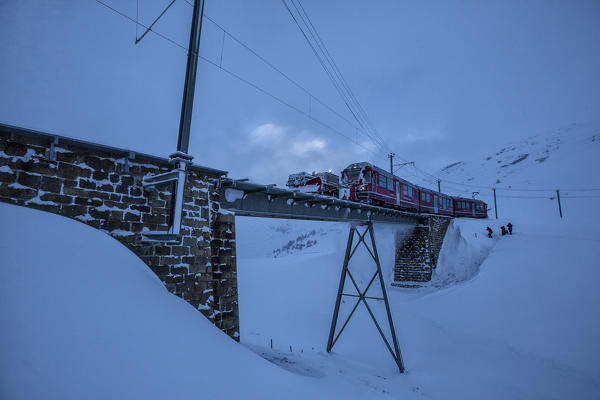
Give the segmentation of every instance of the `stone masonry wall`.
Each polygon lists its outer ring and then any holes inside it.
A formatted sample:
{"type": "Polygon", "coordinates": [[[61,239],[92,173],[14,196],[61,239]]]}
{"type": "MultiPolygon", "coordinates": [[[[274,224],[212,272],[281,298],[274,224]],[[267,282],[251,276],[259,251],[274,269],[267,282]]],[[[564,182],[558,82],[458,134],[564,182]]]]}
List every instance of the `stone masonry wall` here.
{"type": "Polygon", "coordinates": [[[428,215],[420,217],[414,229],[407,233],[397,235],[396,240],[396,250],[394,274],[394,282],[427,282],[431,280],[433,270],[436,266],[441,248],[450,220],[449,218],[428,215]]]}
{"type": "Polygon", "coordinates": [[[198,167],[189,167],[185,189],[181,234],[177,243],[145,241],[143,233],[167,230],[170,223],[172,187],[150,190],[142,188],[142,177],[168,171],[174,168],[167,161],[154,157],[134,155],[132,160],[124,156],[125,150],[98,147],[59,138],[55,148],[56,160],[51,162],[47,154],[55,137],[48,135],[27,135],[0,127],[0,201],[50,212],[74,219],[105,232],[121,242],[142,259],[158,276],[170,291],[188,302],[234,339],[239,340],[239,327],[235,243],[235,216],[220,209],[217,187],[220,173],[198,167]]]}

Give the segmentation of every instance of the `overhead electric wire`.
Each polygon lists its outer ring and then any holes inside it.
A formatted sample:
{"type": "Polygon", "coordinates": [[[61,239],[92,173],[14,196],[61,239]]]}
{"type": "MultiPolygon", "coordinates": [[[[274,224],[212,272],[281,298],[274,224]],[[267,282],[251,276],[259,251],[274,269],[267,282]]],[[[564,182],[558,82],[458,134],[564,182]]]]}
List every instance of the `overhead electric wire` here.
{"type": "Polygon", "coordinates": [[[204,14],[204,17],[220,29],[229,37],[241,46],[247,50],[268,66],[278,73],[295,86],[301,90],[311,98],[315,100],[324,107],[337,116],[342,119],[352,127],[356,129],[360,128],[357,126],[341,114],[323,101],[314,95],[303,86],[289,76],[280,69],[247,45],[229,31],[219,24],[216,21],[206,14],[204,14]]]}
{"type": "Polygon", "coordinates": [[[380,142],[369,133],[369,129],[366,122],[360,117],[359,111],[354,109],[355,105],[351,105],[352,101],[345,92],[342,87],[342,83],[337,81],[340,80],[335,78],[335,70],[331,65],[324,52],[320,47],[318,41],[304,18],[293,1],[291,1],[299,16],[306,26],[306,30],[303,28],[298,19],[285,0],[282,0],[282,2],[313,52],[332,83],[340,95],[344,103],[354,118],[363,130],[363,132],[373,143],[377,147],[379,147],[382,152],[386,151],[384,143],[380,142]],[[309,38],[306,32],[307,30],[312,38],[313,36],[314,44],[309,38]],[[320,49],[322,54],[320,54],[316,47],[320,49]]]}
{"type": "Polygon", "coordinates": [[[170,3],[160,14],[149,26],[143,34],[138,38],[136,38],[135,44],[139,43],[159,20],[175,2],[177,0],[172,0],[170,3]]]}
{"type": "MultiPolygon", "coordinates": [[[[216,67],[245,84],[283,104],[329,130],[341,136],[354,144],[375,155],[379,154],[361,144],[342,132],[308,113],[298,107],[293,105],[245,78],[203,56],[199,55],[200,59],[216,67]]],[[[232,34],[211,18],[205,15],[207,19],[235,41],[307,94],[353,127],[357,129],[359,128],[311,93],[301,85],[292,79],[271,63],[232,34]]],[[[439,180],[447,184],[471,188],[515,192],[555,192],[556,188],[541,189],[504,187],[479,185],[462,183],[440,178],[413,165],[415,171],[428,178],[427,182],[434,183],[439,180]],[[428,179],[434,178],[433,182],[428,179]]],[[[187,52],[188,48],[165,35],[153,29],[154,23],[148,26],[107,4],[101,0],[94,0],[100,4],[131,22],[146,29],[146,33],[150,32],[187,52]]],[[[559,189],[564,192],[589,192],[600,191],[600,188],[581,188],[577,189],[559,189]]],[[[563,198],[600,198],[600,196],[585,195],[573,196],[565,194],[563,198]]],[[[546,196],[512,196],[514,198],[550,198],[546,196]]],[[[373,144],[382,148],[382,144],[372,139],[373,144]]],[[[510,198],[511,196],[500,195],[498,197],[510,198]]],[[[289,12],[294,17],[289,8],[286,3],[289,12]]],[[[188,0],[183,1],[191,5],[188,0]]],[[[167,9],[174,3],[172,1],[167,9]]],[[[303,32],[305,39],[309,40],[303,32]]],[[[402,160],[401,156],[397,157],[402,160]]]]}
{"type": "MultiPolygon", "coordinates": [[[[371,150],[342,132],[325,123],[277,96],[247,79],[242,77],[207,58],[199,54],[198,58],[218,68],[224,72],[255,89],[303,115],[320,125],[341,136],[354,144],[375,155],[378,155],[371,150]]],[[[163,34],[156,31],[130,17],[126,14],[108,5],[100,0],[94,0],[133,23],[143,27],[165,40],[188,52],[188,48],[163,34]]]]}
{"type": "Polygon", "coordinates": [[[100,0],[94,0],[98,3],[118,14],[135,24],[147,29],[163,39],[179,47],[188,52],[188,48],[164,35],[149,27],[141,23],[130,17],[124,13],[114,8],[100,0]]]}
{"type": "Polygon", "coordinates": [[[220,69],[231,76],[276,100],[282,104],[302,114],[311,120],[332,131],[345,138],[356,145],[362,147],[363,149],[376,155],[374,152],[340,131],[323,122],[295,106],[289,103],[266,90],[231,71],[221,66],[207,58],[199,55],[199,58],[208,63],[220,69]]]}
{"type": "MultiPolygon", "coordinates": [[[[363,118],[367,123],[371,131],[386,148],[385,142],[377,132],[376,129],[369,119],[368,115],[356,97],[350,87],[340,70],[335,61],[321,37],[308,14],[304,8],[300,0],[295,0],[298,4],[302,12],[306,18],[310,27],[316,36],[317,41],[325,55],[329,60],[333,70],[335,72],[346,91],[356,106],[363,118]]],[[[294,4],[294,0],[289,0],[293,2],[294,4]]]]}

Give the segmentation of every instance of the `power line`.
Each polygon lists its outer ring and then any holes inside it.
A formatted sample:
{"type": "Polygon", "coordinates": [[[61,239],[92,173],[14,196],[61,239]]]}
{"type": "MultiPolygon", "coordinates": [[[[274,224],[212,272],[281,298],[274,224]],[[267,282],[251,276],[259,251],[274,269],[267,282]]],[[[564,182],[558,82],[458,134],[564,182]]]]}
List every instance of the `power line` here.
{"type": "Polygon", "coordinates": [[[373,154],[378,155],[376,153],[351,138],[340,131],[323,122],[295,106],[250,81],[223,67],[212,61],[211,60],[200,55],[199,58],[208,63],[218,68],[224,72],[259,91],[264,94],[276,100],[282,104],[302,114],[311,120],[332,131],[345,138],[356,145],[373,154]]]}
{"type": "MultiPolygon", "coordinates": [[[[294,110],[320,125],[341,136],[354,144],[375,155],[378,155],[371,150],[340,131],[325,123],[286,101],[254,83],[242,77],[220,65],[201,55],[198,55],[199,58],[208,63],[218,68],[224,72],[244,83],[252,87],[258,91],[270,97],[284,105],[294,110]]],[[[140,23],[127,15],[108,5],[100,0],[96,0],[96,1],[135,24],[142,26],[163,39],[179,47],[188,52],[188,50],[185,46],[166,36],[140,23]]]]}
{"type": "MultiPolygon", "coordinates": [[[[335,61],[314,25],[310,17],[304,8],[300,0],[296,0],[309,24],[309,30],[311,27],[317,37],[317,42],[327,58],[329,59],[333,70],[335,72],[346,91],[357,107],[358,110],[369,127],[373,135],[375,135],[382,145],[386,148],[385,142],[377,132],[364,109],[354,94],[340,70],[335,61]]],[[[293,2],[294,4],[294,0],[289,0],[293,2]]]]}
{"type": "Polygon", "coordinates": [[[251,53],[264,63],[282,76],[291,83],[301,90],[306,94],[340,118],[356,129],[360,128],[354,124],[330,106],[310,92],[307,89],[266,59],[222,26],[209,16],[205,14],[205,18],[215,25],[216,27],[220,29],[229,37],[251,53]]]}
{"type": "Polygon", "coordinates": [[[118,14],[125,18],[131,22],[147,29],[163,39],[179,47],[188,52],[188,48],[164,35],[149,27],[139,22],[114,8],[100,0],[94,0],[98,3],[118,14]]]}
{"type": "MultiPolygon", "coordinates": [[[[171,2],[160,14],[150,25],[144,33],[138,38],[136,38],[135,44],[138,44],[146,35],[159,20],[175,2],[177,0],[172,0],[171,2]]],[[[136,19],[137,21],[137,17],[136,15],[136,19]]]]}
{"type": "Polygon", "coordinates": [[[363,133],[372,141],[375,146],[380,148],[380,151],[385,152],[385,146],[370,134],[368,128],[367,123],[361,119],[359,111],[354,109],[356,106],[352,105],[352,101],[345,92],[340,79],[336,79],[335,70],[331,64],[322,48],[320,46],[318,41],[309,26],[306,20],[293,1],[290,1],[298,13],[298,15],[306,27],[306,31],[301,25],[297,17],[292,11],[286,1],[287,0],[282,0],[282,2],[316,57],[345,104],[351,114],[363,130],[363,133]],[[308,35],[312,36],[313,42],[309,39],[308,35]],[[322,54],[320,54],[316,47],[318,47],[322,54]]]}

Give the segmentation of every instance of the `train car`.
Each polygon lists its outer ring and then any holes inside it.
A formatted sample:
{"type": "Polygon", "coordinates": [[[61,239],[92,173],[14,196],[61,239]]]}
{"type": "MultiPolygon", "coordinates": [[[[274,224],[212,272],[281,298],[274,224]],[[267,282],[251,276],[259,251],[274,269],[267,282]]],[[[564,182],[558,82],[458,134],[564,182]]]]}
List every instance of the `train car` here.
{"type": "Polygon", "coordinates": [[[329,172],[325,172],[308,174],[307,172],[301,172],[299,173],[289,175],[288,181],[286,185],[289,188],[307,193],[314,193],[329,196],[338,197],[339,193],[339,176],[329,172]]]}
{"type": "Polygon", "coordinates": [[[443,193],[417,186],[367,162],[353,163],[342,171],[341,177],[340,198],[347,200],[418,212],[461,217],[487,218],[487,205],[483,201],[450,196],[443,193]]]}
{"type": "Polygon", "coordinates": [[[371,164],[364,162],[352,164],[342,171],[342,184],[346,189],[342,198],[347,200],[363,202],[371,204],[386,205],[391,206],[395,204],[396,194],[395,196],[394,179],[390,174],[371,164]]]}
{"type": "Polygon", "coordinates": [[[487,204],[484,202],[480,200],[475,200],[473,204],[474,204],[475,213],[474,213],[476,218],[486,218],[488,217],[487,212],[487,204]]]}
{"type": "Polygon", "coordinates": [[[453,215],[453,204],[452,197],[436,191],[420,187],[418,187],[419,193],[419,212],[436,214],[447,215],[453,215]]]}
{"type": "Polygon", "coordinates": [[[341,198],[353,201],[357,201],[415,211],[419,210],[419,203],[418,190],[416,186],[398,177],[392,175],[388,172],[369,163],[364,162],[352,164],[342,171],[342,184],[345,188],[344,194],[341,198]]]}
{"type": "Polygon", "coordinates": [[[458,197],[454,197],[454,217],[459,217],[487,218],[487,204],[480,200],[471,199],[458,197]]]}

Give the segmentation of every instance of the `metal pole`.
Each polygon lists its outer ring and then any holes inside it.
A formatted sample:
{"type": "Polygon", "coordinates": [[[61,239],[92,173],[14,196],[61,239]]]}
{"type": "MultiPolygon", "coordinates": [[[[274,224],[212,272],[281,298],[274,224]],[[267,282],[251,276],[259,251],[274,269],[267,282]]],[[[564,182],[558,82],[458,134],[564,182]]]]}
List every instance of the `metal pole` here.
{"type": "Polygon", "coordinates": [[[369,220],[368,227],[370,234],[371,242],[380,282],[382,292],[386,309],[389,325],[391,331],[392,337],[395,353],[395,360],[398,366],[400,373],[403,373],[405,369],[403,363],[402,356],[399,347],[394,326],[384,281],[381,270],[380,263],[376,246],[373,228],[373,222],[369,220]]]}
{"type": "Polygon", "coordinates": [[[497,207],[496,196],[496,188],[493,188],[494,205],[495,213],[495,218],[498,219],[497,207]]]}
{"type": "Polygon", "coordinates": [[[559,211],[560,218],[563,218],[561,204],[559,190],[556,190],[557,195],[557,199],[558,203],[559,211]]]}
{"type": "Polygon", "coordinates": [[[188,51],[188,56],[181,114],[178,140],[177,151],[187,154],[189,146],[190,130],[192,116],[196,77],[201,33],[204,6],[205,0],[194,0],[194,4],[193,13],[188,51]]]}
{"type": "Polygon", "coordinates": [[[327,348],[327,352],[330,352],[333,346],[334,335],[338,318],[339,310],[346,277],[348,264],[350,259],[350,255],[352,247],[354,234],[356,228],[352,225],[350,229],[344,261],[337,295],[336,302],[332,319],[328,341],[327,348]]]}
{"type": "Polygon", "coordinates": [[[389,153],[388,156],[390,159],[390,172],[393,176],[393,158],[395,155],[395,153],[389,153]]]}
{"type": "Polygon", "coordinates": [[[437,180],[438,188],[438,192],[442,193],[441,192],[441,180],[439,179],[437,180]]]}

